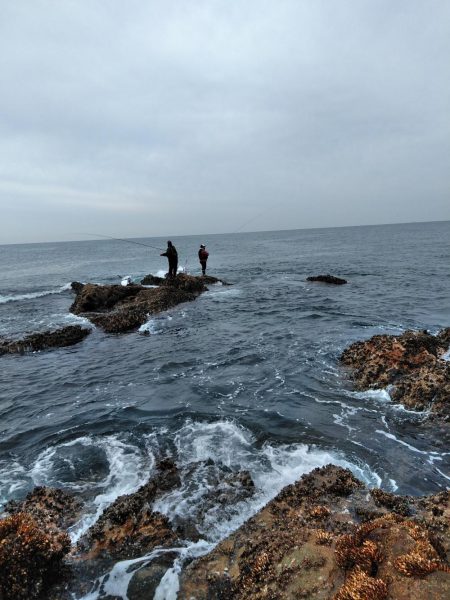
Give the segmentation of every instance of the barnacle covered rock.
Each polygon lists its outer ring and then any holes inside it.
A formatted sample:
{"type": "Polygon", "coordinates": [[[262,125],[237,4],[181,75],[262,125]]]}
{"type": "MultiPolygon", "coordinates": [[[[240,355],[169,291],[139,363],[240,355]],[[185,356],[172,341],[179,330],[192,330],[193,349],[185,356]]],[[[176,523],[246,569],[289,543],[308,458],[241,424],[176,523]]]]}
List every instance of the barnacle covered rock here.
{"type": "Polygon", "coordinates": [[[435,336],[425,331],[407,331],[400,336],[386,335],[377,335],[365,341],[353,343],[341,355],[341,362],[351,369],[351,376],[357,388],[361,390],[384,388],[391,385],[390,394],[394,402],[400,403],[410,409],[421,411],[428,410],[445,419],[450,419],[450,363],[443,359],[443,354],[449,347],[448,329],[435,336]]]}
{"type": "Polygon", "coordinates": [[[56,579],[61,568],[64,555],[68,553],[70,548],[70,540],[67,534],[53,528],[43,528],[29,515],[25,513],[17,513],[0,521],[0,599],[5,600],[29,600],[37,597],[56,579]]]}
{"type": "Polygon", "coordinates": [[[135,284],[125,286],[119,285],[100,285],[89,283],[82,285],[71,285],[77,295],[70,309],[75,314],[84,316],[106,332],[113,333],[125,332],[137,328],[148,320],[148,315],[158,313],[169,309],[181,303],[191,301],[207,290],[205,283],[225,283],[215,278],[196,277],[181,273],[176,278],[170,279],[153,278],[149,276],[143,279],[146,284],[157,285],[154,289],[135,284]]]}
{"type": "Polygon", "coordinates": [[[380,579],[376,578],[370,577],[361,569],[356,569],[351,572],[343,586],[334,597],[334,600],[384,600],[388,594],[388,589],[386,583],[380,579]]]}

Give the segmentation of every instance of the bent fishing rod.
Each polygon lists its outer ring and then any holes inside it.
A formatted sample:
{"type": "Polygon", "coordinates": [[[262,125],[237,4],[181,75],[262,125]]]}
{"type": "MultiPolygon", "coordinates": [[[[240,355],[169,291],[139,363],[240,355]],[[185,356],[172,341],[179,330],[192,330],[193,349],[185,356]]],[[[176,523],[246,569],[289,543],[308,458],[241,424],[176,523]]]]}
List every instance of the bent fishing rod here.
{"type": "Polygon", "coordinates": [[[121,238],[117,238],[100,234],[94,233],[84,233],[81,235],[87,235],[92,236],[99,237],[116,241],[121,241],[127,243],[129,243],[146,247],[158,250],[163,250],[163,248],[158,247],[151,245],[138,242],[128,239],[121,238]]]}

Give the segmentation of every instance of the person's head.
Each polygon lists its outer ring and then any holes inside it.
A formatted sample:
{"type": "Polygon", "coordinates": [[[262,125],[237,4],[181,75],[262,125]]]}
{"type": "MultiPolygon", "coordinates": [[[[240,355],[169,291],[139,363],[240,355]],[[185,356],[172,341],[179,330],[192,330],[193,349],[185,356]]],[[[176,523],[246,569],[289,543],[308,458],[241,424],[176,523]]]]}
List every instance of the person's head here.
{"type": "Polygon", "coordinates": [[[171,247],[172,245],[172,243],[169,239],[167,242],[168,247],[171,247]]]}
{"type": "Polygon", "coordinates": [[[205,249],[207,247],[203,244],[201,244],[200,247],[201,249],[205,249]]]}

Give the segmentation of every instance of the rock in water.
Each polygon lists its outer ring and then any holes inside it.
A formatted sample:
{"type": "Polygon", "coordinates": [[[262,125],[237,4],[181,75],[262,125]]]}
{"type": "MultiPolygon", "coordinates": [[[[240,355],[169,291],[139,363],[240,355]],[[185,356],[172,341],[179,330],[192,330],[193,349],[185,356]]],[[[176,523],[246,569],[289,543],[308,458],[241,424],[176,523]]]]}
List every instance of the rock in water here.
{"type": "Polygon", "coordinates": [[[91,330],[76,325],[74,326],[68,326],[58,330],[32,334],[20,340],[13,341],[11,340],[0,340],[0,354],[21,354],[29,352],[45,350],[53,348],[70,346],[78,343],[83,340],[86,336],[90,334],[91,330]]]}
{"type": "Polygon", "coordinates": [[[166,516],[152,510],[151,506],[157,497],[179,485],[179,477],[177,468],[171,460],[165,459],[158,464],[156,476],[134,493],[118,497],[111,505],[107,507],[98,520],[86,533],[79,543],[79,549],[82,554],[81,558],[90,560],[99,558],[128,559],[144,555],[157,546],[164,547],[174,545],[178,539],[166,516]]]}
{"type": "Polygon", "coordinates": [[[413,410],[429,410],[447,420],[450,415],[450,363],[441,357],[448,348],[450,327],[435,336],[423,331],[407,331],[400,336],[386,335],[377,335],[365,341],[354,343],[345,350],[341,357],[342,363],[351,369],[350,374],[358,389],[363,390],[384,388],[392,385],[390,393],[393,400],[413,410]]]}
{"type": "Polygon", "coordinates": [[[137,328],[148,320],[149,315],[164,311],[184,302],[192,301],[199,295],[207,290],[202,278],[179,274],[176,278],[164,280],[157,288],[146,288],[140,285],[106,285],[86,284],[79,288],[76,298],[70,309],[74,314],[83,315],[105,331],[111,333],[125,332],[137,328]]]}
{"type": "Polygon", "coordinates": [[[319,282],[337,285],[342,285],[347,283],[347,280],[333,276],[329,274],[325,275],[311,276],[307,277],[307,281],[314,282],[319,282]]]}

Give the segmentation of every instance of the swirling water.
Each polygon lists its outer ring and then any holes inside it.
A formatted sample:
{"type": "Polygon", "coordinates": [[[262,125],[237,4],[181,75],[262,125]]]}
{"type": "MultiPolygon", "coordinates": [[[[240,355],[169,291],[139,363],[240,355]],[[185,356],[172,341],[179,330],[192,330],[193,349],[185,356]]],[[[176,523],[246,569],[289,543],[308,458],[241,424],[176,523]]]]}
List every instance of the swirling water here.
{"type": "MultiPolygon", "coordinates": [[[[423,494],[443,490],[449,485],[449,451],[445,440],[433,437],[432,429],[419,427],[426,415],[407,411],[391,403],[387,390],[356,394],[339,363],[339,354],[352,342],[379,333],[399,333],[408,328],[436,331],[450,324],[450,222],[186,237],[174,238],[183,268],[194,274],[201,272],[195,257],[199,242],[206,242],[210,253],[208,272],[233,283],[231,287],[216,285],[196,300],[149,319],[140,332],[110,336],[96,329],[84,342],[67,349],[1,358],[0,422],[0,502],[21,497],[36,484],[54,485],[80,493],[86,500],[86,512],[70,533],[75,541],[118,495],[134,491],[147,479],[159,457],[169,455],[191,474],[179,491],[160,500],[158,508],[175,521],[182,513],[199,514],[197,526],[204,539],[188,549],[193,554],[201,554],[242,522],[285,485],[315,467],[332,462],[347,466],[368,483],[404,494],[423,494]],[[249,469],[259,490],[253,500],[230,507],[217,506],[198,511],[207,494],[201,462],[192,472],[192,464],[210,458],[235,470],[249,469]],[[337,287],[305,282],[307,276],[327,272],[346,278],[349,284],[337,287]]],[[[146,273],[159,273],[166,265],[157,250],[113,240],[0,246],[0,336],[19,337],[26,333],[86,321],[69,313],[73,295],[68,284],[74,280],[117,284],[125,274],[137,280],[146,273]]],[[[176,596],[176,576],[188,547],[180,550],[180,559],[161,585],[157,598],[176,596]]],[[[125,598],[129,573],[117,567],[112,592],[125,598]]],[[[165,239],[150,238],[139,241],[164,248],[165,239]]]]}

